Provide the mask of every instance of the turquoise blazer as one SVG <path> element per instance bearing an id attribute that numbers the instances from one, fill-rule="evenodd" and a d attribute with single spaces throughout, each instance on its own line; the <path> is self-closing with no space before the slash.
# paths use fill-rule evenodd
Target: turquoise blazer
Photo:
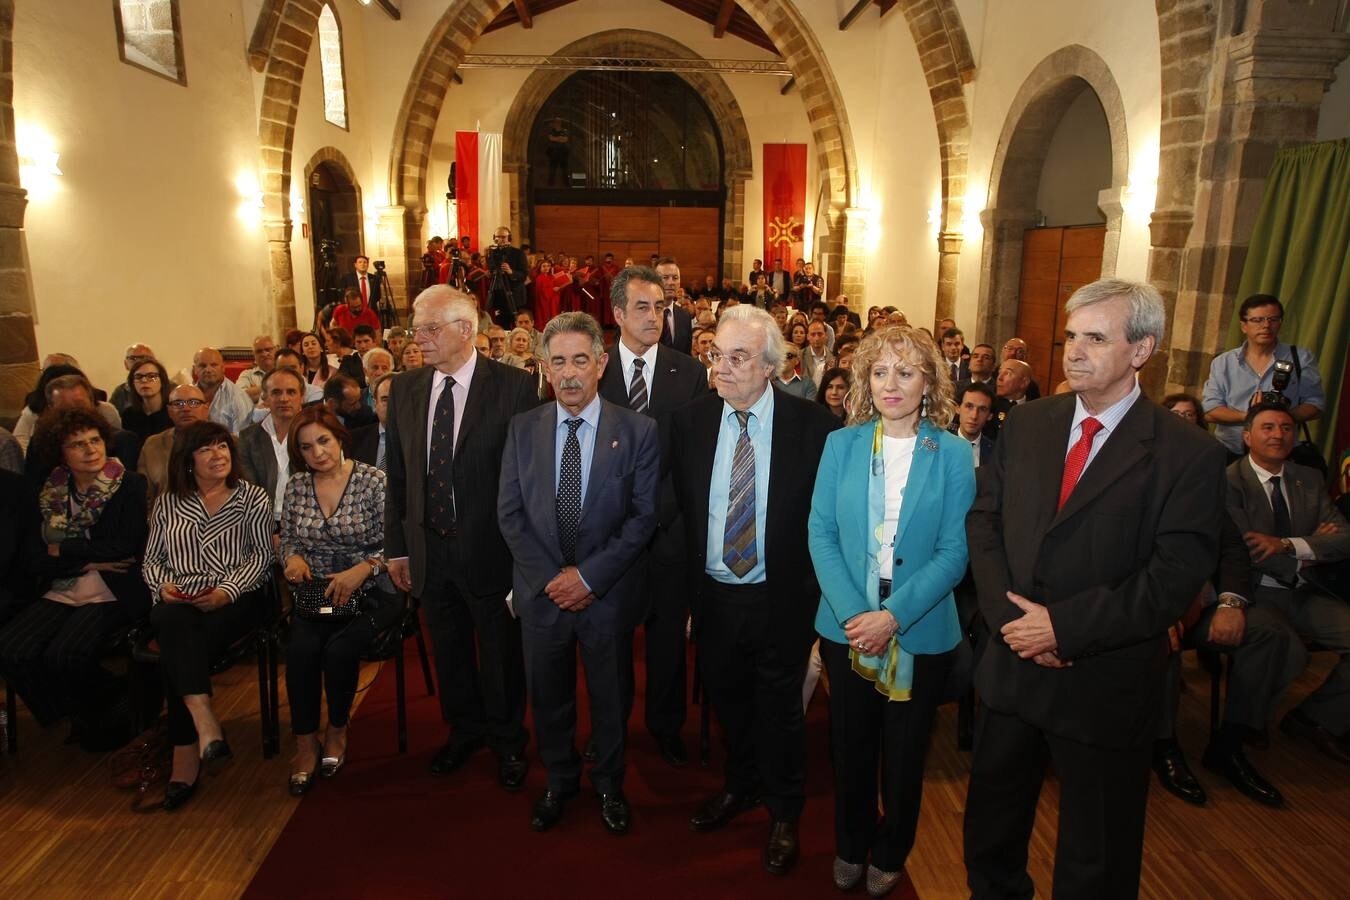
<path id="1" fill-rule="evenodd" d="M 922 419 L 893 544 L 895 556 L 890 596 L 879 605 L 896 617 L 901 648 L 912 654 L 938 654 L 952 649 L 963 638 L 952 591 L 964 575 L 968 560 L 965 519 L 975 495 L 975 473 L 970 444 Z M 808 523 L 809 547 L 822 594 L 815 624 L 817 632 L 828 640 L 847 644 L 843 624 L 856 615 L 878 609 L 879 565 L 868 553 L 869 538 L 881 521 L 869 521 L 869 478 L 875 422 L 869 422 L 832 432 L 826 442 L 817 476 Z"/>

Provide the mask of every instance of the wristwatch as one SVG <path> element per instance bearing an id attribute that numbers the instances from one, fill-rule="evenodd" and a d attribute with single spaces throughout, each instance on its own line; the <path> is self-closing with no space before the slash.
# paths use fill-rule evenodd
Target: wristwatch
<path id="1" fill-rule="evenodd" d="M 371 575 L 372 578 L 379 576 L 383 570 L 379 560 L 367 560 L 367 562 L 370 566 L 372 570 Z"/>
<path id="2" fill-rule="evenodd" d="M 1218 608 L 1231 608 L 1245 611 L 1250 605 L 1250 601 L 1246 598 L 1237 594 L 1225 592 L 1219 596 Z"/>

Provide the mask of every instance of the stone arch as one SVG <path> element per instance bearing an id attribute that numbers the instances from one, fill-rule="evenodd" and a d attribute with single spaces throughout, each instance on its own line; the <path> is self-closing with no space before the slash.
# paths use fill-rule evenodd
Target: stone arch
<path id="1" fill-rule="evenodd" d="M 963 219 L 967 184 L 970 120 L 963 86 L 974 77 L 975 67 L 971 50 L 955 0 L 901 0 L 900 6 L 910 28 L 929 90 L 938 132 L 941 175 L 941 214 L 938 239 L 939 258 L 936 309 L 936 318 L 955 316 L 958 261 L 963 241 Z"/>
<path id="2" fill-rule="evenodd" d="M 728 192 L 723 215 L 723 277 L 739 278 L 742 267 L 745 182 L 753 176 L 754 158 L 747 127 L 735 95 L 720 75 L 692 72 L 675 73 L 700 95 L 722 130 L 723 160 L 722 176 Z M 514 233 L 523 236 L 531 232 L 527 200 L 528 148 L 533 125 L 546 100 L 573 73 L 559 70 L 538 70 L 529 77 L 516 94 L 506 118 L 503 139 L 503 168 L 508 177 L 511 201 L 510 218 Z M 555 54 L 577 56 L 640 55 L 650 59 L 691 58 L 698 55 L 678 42 L 658 33 L 629 29 L 617 29 L 589 35 L 557 50 Z"/>
<path id="3" fill-rule="evenodd" d="M 425 184 L 435 126 L 454 71 L 496 15 L 512 0 L 454 0 L 432 29 L 416 61 L 396 121 L 390 157 L 389 188 L 391 206 L 381 215 L 381 248 L 387 259 L 399 253 L 403 271 L 390 275 L 407 281 L 420 267 L 422 224 L 425 214 Z M 821 176 L 827 187 L 829 231 L 820 254 L 823 267 L 831 274 L 831 287 L 841 289 L 857 302 L 863 302 L 863 256 L 860 225 L 850 227 L 850 219 L 856 218 L 857 190 L 856 157 L 842 97 L 821 47 L 791 0 L 738 0 L 739 5 L 769 35 L 795 77 L 813 134 Z"/>
<path id="4" fill-rule="evenodd" d="M 978 316 L 979 332 L 987 336 L 1011 336 L 1016 326 L 1023 246 L 1023 232 L 1038 222 L 1037 196 L 1045 157 L 1054 133 L 1066 110 L 1084 90 L 1093 89 L 1105 113 L 1110 134 L 1112 161 L 1112 186 L 1099 193 L 1098 206 L 1107 218 L 1102 276 L 1114 275 L 1122 215 L 1121 197 L 1128 181 L 1129 166 L 1125 111 L 1120 91 L 1104 60 L 1093 51 L 1080 45 L 1069 45 L 1052 53 L 1031 71 L 1010 106 L 991 167 L 989 207 L 980 214 L 985 231 Z"/>

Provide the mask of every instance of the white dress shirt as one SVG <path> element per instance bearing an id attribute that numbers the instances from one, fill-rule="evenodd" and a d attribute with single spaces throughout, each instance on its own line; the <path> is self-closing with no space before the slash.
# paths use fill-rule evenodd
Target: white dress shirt
<path id="1" fill-rule="evenodd" d="M 648 401 L 650 406 L 655 378 L 656 368 L 657 349 L 659 345 L 654 344 L 640 357 L 644 360 L 643 375 L 646 386 Z M 633 372 L 633 363 L 637 356 L 620 340 L 618 344 L 618 351 L 625 392 L 631 387 Z"/>
<path id="2" fill-rule="evenodd" d="M 467 360 L 460 368 L 451 374 L 455 382 L 452 392 L 454 404 L 454 422 L 452 432 L 452 445 L 456 444 L 471 382 L 479 354 L 475 351 L 469 353 Z M 427 444 L 427 466 L 429 471 L 433 427 L 437 404 L 446 383 L 447 375 L 438 370 L 433 373 L 433 382 L 428 404 L 426 432 Z"/>
<path id="3" fill-rule="evenodd" d="M 1292 508 L 1289 503 L 1289 493 L 1284 478 L 1283 465 L 1279 472 L 1273 473 L 1254 463 L 1249 454 L 1245 461 L 1258 478 L 1273 512 L 1273 488 L 1270 480 L 1278 475 L 1281 479 L 1280 488 L 1286 506 L 1292 518 Z M 1306 540 L 1301 537 L 1288 537 L 1294 549 L 1295 558 L 1300 561 L 1299 569 L 1303 569 L 1302 563 L 1316 560 L 1316 555 Z M 1263 575 L 1260 582 L 1262 586 L 1280 588 L 1288 587 L 1269 575 Z M 1299 581 L 1303 580 L 1300 574 Z"/>

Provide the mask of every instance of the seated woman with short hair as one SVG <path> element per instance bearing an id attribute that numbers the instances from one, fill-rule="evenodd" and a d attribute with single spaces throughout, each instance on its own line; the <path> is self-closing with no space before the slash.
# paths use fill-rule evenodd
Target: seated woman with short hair
<path id="1" fill-rule="evenodd" d="M 299 591 L 322 592 L 324 602 L 318 606 L 296 600 L 287 651 L 286 678 L 296 750 L 289 782 L 290 793 L 299 797 L 311 788 L 315 771 L 324 779 L 336 775 L 346 761 L 348 715 L 356 692 L 360 657 L 376 634 L 395 623 L 403 607 L 385 570 L 382 547 L 384 539 L 385 472 L 345 456 L 343 448 L 350 436 L 335 415 L 320 405 L 302 409 L 291 424 L 287 444 L 292 472 L 283 501 L 280 555 L 286 579 Z M 321 690 L 327 689 L 328 721 L 321 756 L 318 732 Z"/>
<path id="2" fill-rule="evenodd" d="M 36 513 L 26 529 L 27 568 L 42 579 L 37 600 L 26 605 L 0 632 L 0 672 L 19 694 L 36 720 L 46 726 L 69 714 L 73 735 L 85 749 L 98 752 L 115 748 L 131 736 L 126 728 L 106 730 L 97 723 L 103 704 L 100 690 L 112 677 L 98 666 L 97 655 L 114 631 L 142 619 L 149 605 L 138 562 L 146 541 L 147 480 L 108 455 L 112 429 L 99 413 L 80 408 L 50 412 L 30 450 L 53 466 L 40 491 Z"/>
<path id="3" fill-rule="evenodd" d="M 264 489 L 243 480 L 234 438 L 225 427 L 207 420 L 188 427 L 175 445 L 169 460 L 169 490 L 156 501 L 142 573 L 156 600 L 151 617 L 160 648 L 160 665 L 164 679 L 170 741 L 174 746 L 173 767 L 163 806 L 171 811 L 189 800 L 198 783 L 200 763 L 228 759 L 232 754 L 211 704 L 210 665 L 232 644 L 258 625 L 264 613 L 262 592 L 272 564 L 272 501 Z"/>

